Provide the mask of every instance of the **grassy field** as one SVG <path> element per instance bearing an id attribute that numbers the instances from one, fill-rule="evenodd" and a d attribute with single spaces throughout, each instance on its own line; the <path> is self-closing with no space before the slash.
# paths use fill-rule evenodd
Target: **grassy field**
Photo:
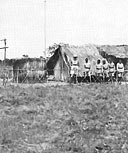
<path id="1" fill-rule="evenodd" d="M 100 153 L 115 153 L 128 152 L 127 147 L 128 149 L 128 89 L 127 85 L 123 86 L 107 84 L 86 84 L 82 85 L 51 86 L 47 87 L 35 86 L 36 87 L 29 86 L 25 88 L 19 86 L 15 87 L 11 85 L 5 88 L 0 87 L 0 153 L 94 153 L 95 148 L 102 151 Z"/>

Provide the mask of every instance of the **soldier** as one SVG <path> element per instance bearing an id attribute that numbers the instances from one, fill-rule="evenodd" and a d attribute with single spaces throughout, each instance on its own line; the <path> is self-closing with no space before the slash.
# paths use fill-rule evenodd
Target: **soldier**
<path id="1" fill-rule="evenodd" d="M 102 64 L 100 59 L 97 60 L 96 69 L 96 76 L 102 76 L 102 71 L 103 69 Z"/>
<path id="2" fill-rule="evenodd" d="M 74 81 L 76 84 L 76 79 L 78 75 L 79 67 L 79 63 L 78 58 L 76 54 L 73 55 L 73 60 L 71 62 L 71 73 L 70 71 L 71 78 L 74 77 L 75 81 Z"/>
<path id="3" fill-rule="evenodd" d="M 104 81 L 108 81 L 107 80 L 109 76 L 108 74 L 109 72 L 109 67 L 108 63 L 105 59 L 101 62 L 103 62 L 103 75 Z"/>
<path id="4" fill-rule="evenodd" d="M 117 78 L 119 82 L 120 82 L 123 76 L 124 70 L 124 66 L 121 60 L 119 60 L 119 62 L 117 64 Z"/>
<path id="5" fill-rule="evenodd" d="M 103 69 L 102 64 L 100 59 L 97 60 L 96 69 L 96 79 L 98 82 L 102 82 L 103 80 L 103 75 L 102 77 Z"/>
<path id="6" fill-rule="evenodd" d="M 85 70 L 85 74 L 86 76 L 90 76 L 90 73 L 91 65 L 87 57 L 85 60 L 84 66 Z"/>
<path id="7" fill-rule="evenodd" d="M 109 62 L 109 77 L 111 82 L 115 81 L 114 80 L 115 67 L 115 65 L 113 61 L 111 59 Z"/>
<path id="8" fill-rule="evenodd" d="M 85 72 L 85 76 L 84 77 L 87 82 L 90 82 L 91 81 L 91 77 L 90 73 L 91 65 L 87 57 L 85 60 L 84 66 Z"/>

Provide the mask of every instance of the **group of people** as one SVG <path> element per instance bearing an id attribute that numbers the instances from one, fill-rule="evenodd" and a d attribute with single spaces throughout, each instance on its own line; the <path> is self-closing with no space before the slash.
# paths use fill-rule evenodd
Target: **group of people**
<path id="1" fill-rule="evenodd" d="M 121 81 L 122 78 L 124 73 L 124 65 L 120 59 L 119 61 L 116 65 L 116 67 L 113 61 L 111 60 L 113 59 L 109 59 L 109 61 L 105 60 L 107 59 L 97 59 L 95 66 L 93 65 L 92 65 L 91 61 L 87 58 L 85 58 L 84 64 L 83 66 L 84 70 L 83 74 L 84 78 L 89 77 L 87 78 L 91 78 L 92 75 L 96 76 L 97 80 L 98 78 L 100 82 L 102 80 L 113 81 L 115 77 L 118 81 Z M 80 68 L 79 60 L 76 54 L 75 56 L 74 54 L 73 59 L 71 63 L 71 69 L 70 73 L 71 77 L 75 75 L 78 76 L 79 72 L 79 66 Z M 92 66 L 94 71 L 92 73 Z M 116 74 L 116 78 L 115 76 Z"/>

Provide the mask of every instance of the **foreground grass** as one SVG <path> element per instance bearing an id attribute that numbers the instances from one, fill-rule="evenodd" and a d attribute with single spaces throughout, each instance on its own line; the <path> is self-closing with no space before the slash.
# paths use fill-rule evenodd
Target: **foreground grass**
<path id="1" fill-rule="evenodd" d="M 123 86 L 107 84 L 91 84 L 89 85 L 83 85 L 47 87 L 30 87 L 26 88 L 16 87 L 10 86 L 5 89 L 1 88 L 0 91 L 0 152 L 7 153 L 72 153 L 76 152 L 81 153 L 94 153 L 95 147 L 99 150 L 104 153 L 121 153 L 122 151 L 127 152 L 128 132 L 128 86 Z"/>

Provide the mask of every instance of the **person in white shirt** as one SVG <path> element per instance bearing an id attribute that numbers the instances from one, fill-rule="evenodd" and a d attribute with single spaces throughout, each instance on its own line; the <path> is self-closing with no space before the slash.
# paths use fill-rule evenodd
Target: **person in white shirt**
<path id="1" fill-rule="evenodd" d="M 109 79 L 112 83 L 114 80 L 115 69 L 115 65 L 113 61 L 111 60 L 110 59 L 109 66 Z"/>
<path id="2" fill-rule="evenodd" d="M 121 81 L 121 79 L 123 76 L 124 70 L 124 66 L 121 60 L 119 60 L 119 62 L 117 64 L 117 69 L 118 81 Z"/>
<path id="3" fill-rule="evenodd" d="M 96 69 L 96 76 L 102 76 L 103 69 L 102 64 L 100 59 L 97 60 Z"/>
<path id="4" fill-rule="evenodd" d="M 78 58 L 76 54 L 73 55 L 73 60 L 71 62 L 71 68 L 70 75 L 73 76 L 74 74 L 78 75 L 79 65 L 79 63 Z"/>
<path id="5" fill-rule="evenodd" d="M 90 73 L 91 65 L 87 57 L 85 60 L 84 66 L 85 72 L 85 76 L 90 76 Z"/>
<path id="6" fill-rule="evenodd" d="M 103 64 L 103 75 L 104 79 L 108 78 L 109 77 L 108 72 L 109 74 L 109 66 L 107 60 L 104 59 L 102 62 Z"/>
<path id="7" fill-rule="evenodd" d="M 112 60 L 111 60 L 109 64 L 109 73 L 113 75 L 111 76 L 114 76 L 115 69 L 115 65 Z"/>

